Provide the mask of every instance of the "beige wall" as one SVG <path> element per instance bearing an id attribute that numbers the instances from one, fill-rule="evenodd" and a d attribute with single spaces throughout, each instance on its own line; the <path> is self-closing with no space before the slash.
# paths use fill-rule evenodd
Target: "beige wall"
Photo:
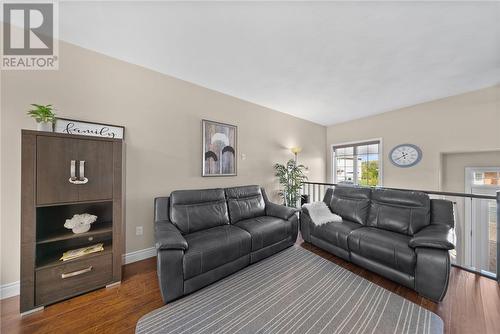
<path id="1" fill-rule="evenodd" d="M 465 167 L 500 167 L 500 151 L 487 151 L 485 152 L 470 152 L 446 153 L 442 155 L 441 188 L 443 191 L 456 192 L 465 192 Z"/>
<path id="2" fill-rule="evenodd" d="M 434 101 L 328 127 L 327 132 L 327 180 L 332 181 L 331 145 L 344 142 L 358 141 L 375 138 L 383 138 L 383 178 L 384 186 L 430 190 L 439 190 L 440 186 L 441 154 L 447 152 L 483 151 L 500 149 L 500 85 L 485 89 Z M 388 158 L 388 154 L 393 147 L 404 143 L 410 143 L 418 145 L 423 150 L 423 159 L 418 165 L 410 168 L 399 168 L 392 165 Z"/>
<path id="3" fill-rule="evenodd" d="M 11 71 L 2 73 L 1 102 L 1 233 L 2 266 L 1 285 L 19 280 L 20 216 L 20 128 L 34 129 L 36 124 L 24 114 L 30 103 L 53 104 L 58 108 L 60 116 L 122 125 L 126 127 L 126 249 L 129 252 L 154 246 L 152 218 L 154 196 L 166 195 L 175 189 L 220 187 L 248 184 L 261 184 L 273 193 L 277 187 L 272 166 L 276 162 L 283 162 L 292 157 L 289 148 L 293 146 L 304 147 L 298 159 L 310 168 L 309 178 L 321 181 L 325 179 L 325 127 L 290 116 L 124 62 L 67 44 L 60 43 L 60 71 Z M 201 121 L 204 118 L 238 125 L 238 150 L 246 155 L 246 160 L 238 160 L 238 177 L 201 178 Z M 135 226 L 144 226 L 144 236 L 135 236 Z"/>

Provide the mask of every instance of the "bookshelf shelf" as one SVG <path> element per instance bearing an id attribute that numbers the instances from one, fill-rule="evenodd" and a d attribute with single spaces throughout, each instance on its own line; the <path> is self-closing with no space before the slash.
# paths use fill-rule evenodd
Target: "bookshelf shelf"
<path id="1" fill-rule="evenodd" d="M 87 232 L 78 234 L 74 234 L 71 230 L 68 229 L 64 230 L 60 230 L 46 237 L 39 238 L 37 241 L 37 244 L 44 244 L 61 241 L 73 239 L 77 239 L 81 238 L 82 239 L 91 237 L 98 236 L 105 234 L 112 234 L 112 222 L 105 222 L 101 223 L 97 222 L 91 225 L 91 229 Z"/>
<path id="2" fill-rule="evenodd" d="M 104 250 L 100 252 L 93 253 L 85 255 L 81 257 L 65 261 L 60 260 L 63 253 L 62 251 L 58 251 L 51 253 L 44 257 L 39 260 L 39 263 L 35 269 L 36 271 L 40 270 L 61 265 L 62 264 L 67 264 L 103 255 L 112 253 L 112 244 L 104 244 Z"/>

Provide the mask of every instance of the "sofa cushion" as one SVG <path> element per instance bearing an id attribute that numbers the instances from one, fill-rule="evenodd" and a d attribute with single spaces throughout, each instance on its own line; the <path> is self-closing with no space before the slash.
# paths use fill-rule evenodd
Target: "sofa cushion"
<path id="1" fill-rule="evenodd" d="M 230 220 L 232 224 L 242 220 L 265 215 L 265 202 L 260 187 L 255 185 L 250 186 L 245 186 L 229 188 L 225 189 L 229 211 Z"/>
<path id="2" fill-rule="evenodd" d="M 348 220 L 344 220 L 341 222 L 329 223 L 319 226 L 314 226 L 311 234 L 317 238 L 321 239 L 333 245 L 341 248 L 347 251 L 349 250 L 348 245 L 348 237 L 351 232 L 355 230 L 363 227 L 363 225 Z"/>
<path id="3" fill-rule="evenodd" d="M 371 189 L 367 188 L 343 185 L 338 185 L 334 188 L 330 203 L 330 207 L 333 213 L 337 214 L 343 218 L 359 224 L 366 224 L 366 221 L 370 205 Z"/>
<path id="4" fill-rule="evenodd" d="M 416 233 L 424 227 L 430 224 L 430 200 L 427 194 L 420 192 L 383 189 L 374 189 L 372 193 L 372 199 L 369 217 L 367 225 L 374 227 L 408 235 L 412 235 Z"/>
<path id="5" fill-rule="evenodd" d="M 185 235 L 185 238 L 188 244 L 188 248 L 185 254 L 183 262 L 184 276 L 185 280 L 206 272 L 237 259 L 250 253 L 251 245 L 251 237 L 249 233 L 240 228 L 230 225 L 224 225 Z"/>
<path id="6" fill-rule="evenodd" d="M 292 234 L 292 222 L 290 221 L 275 217 L 269 216 L 262 216 L 243 220 L 236 223 L 235 226 L 239 227 L 250 233 L 252 242 L 251 250 L 255 251 L 284 240 Z"/>
<path id="7" fill-rule="evenodd" d="M 223 189 L 205 189 L 201 190 L 180 190 L 172 192 L 170 198 L 170 220 L 183 234 L 187 234 L 217 226 L 229 224 L 229 219 L 227 206 Z"/>
<path id="8" fill-rule="evenodd" d="M 348 240 L 350 251 L 365 258 L 367 258 L 408 274 L 413 275 L 416 261 L 416 256 L 414 250 L 407 245 L 411 238 L 405 235 L 370 227 L 364 227 L 355 230 L 350 234 Z"/>

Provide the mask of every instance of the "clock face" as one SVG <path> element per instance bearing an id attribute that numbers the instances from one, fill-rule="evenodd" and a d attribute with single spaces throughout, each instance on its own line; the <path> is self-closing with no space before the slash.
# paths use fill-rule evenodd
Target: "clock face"
<path id="1" fill-rule="evenodd" d="M 389 155 L 391 162 L 395 165 L 399 167 L 411 167 L 417 164 L 421 160 L 422 156 L 422 152 L 419 147 L 411 144 L 402 144 L 404 145 L 399 145 L 392 149 Z"/>

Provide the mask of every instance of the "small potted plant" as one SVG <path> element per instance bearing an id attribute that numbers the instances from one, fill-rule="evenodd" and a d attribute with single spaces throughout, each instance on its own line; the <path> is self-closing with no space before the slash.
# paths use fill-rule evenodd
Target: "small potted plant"
<path id="1" fill-rule="evenodd" d="M 44 131 L 53 132 L 53 124 L 56 119 L 53 106 L 49 104 L 50 105 L 45 105 L 31 104 L 34 108 L 28 111 L 27 114 L 31 117 L 35 119 L 37 123 L 37 131 Z"/>

